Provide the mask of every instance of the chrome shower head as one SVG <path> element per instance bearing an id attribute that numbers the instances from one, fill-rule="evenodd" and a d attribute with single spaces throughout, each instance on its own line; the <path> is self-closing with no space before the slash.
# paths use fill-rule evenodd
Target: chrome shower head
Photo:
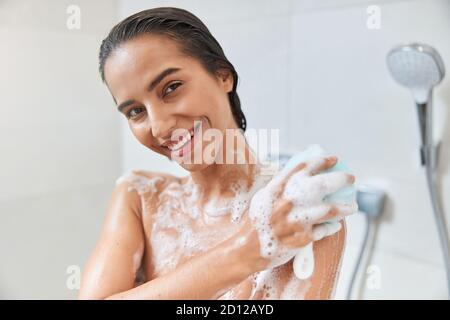
<path id="1" fill-rule="evenodd" d="M 440 83 L 445 74 L 444 64 L 441 57 L 435 49 L 425 44 L 413 43 L 413 44 L 396 47 L 389 52 L 387 56 L 387 63 L 390 73 L 397 82 L 411 90 L 417 109 L 422 143 L 420 152 L 422 165 L 429 164 L 434 166 L 437 158 L 436 153 L 437 152 L 432 139 L 432 91 L 433 87 Z"/>
<path id="2" fill-rule="evenodd" d="M 432 88 L 438 84 L 443 78 L 445 74 L 444 64 L 440 56 L 436 50 L 426 44 L 413 43 L 413 44 L 396 47 L 390 51 L 387 57 L 387 64 L 391 74 L 396 81 L 402 85 L 410 89 L 417 104 L 424 104 L 429 100 Z"/>

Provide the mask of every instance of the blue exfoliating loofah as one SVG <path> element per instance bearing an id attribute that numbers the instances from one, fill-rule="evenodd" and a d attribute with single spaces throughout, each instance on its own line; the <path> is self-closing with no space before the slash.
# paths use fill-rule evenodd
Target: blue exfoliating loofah
<path id="1" fill-rule="evenodd" d="M 322 156 L 327 156 L 326 152 L 317 144 L 310 146 L 305 150 L 296 154 L 290 158 L 282 170 L 286 169 L 289 170 L 293 168 L 298 164 L 302 162 L 306 161 L 312 158 Z M 329 202 L 344 203 L 348 203 L 352 202 L 356 200 L 356 189 L 354 185 L 342 188 L 336 192 L 328 195 L 324 198 L 324 201 Z M 347 165 L 343 163 L 338 160 L 335 166 L 327 170 L 322 171 L 321 173 L 339 171 L 347 172 L 350 173 L 350 170 Z"/>

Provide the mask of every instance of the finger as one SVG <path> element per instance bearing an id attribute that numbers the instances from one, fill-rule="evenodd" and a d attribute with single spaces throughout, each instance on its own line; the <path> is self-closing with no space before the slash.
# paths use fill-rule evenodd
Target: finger
<path id="1" fill-rule="evenodd" d="M 300 172 L 303 174 L 311 174 L 334 166 L 337 160 L 334 156 L 327 157 L 323 156 L 315 157 L 305 161 L 302 161 L 294 166 L 294 167 L 290 169 L 284 168 L 272 181 L 273 184 L 277 184 L 282 185 L 282 188 L 284 188 L 284 184 L 295 174 Z"/>
<path id="2" fill-rule="evenodd" d="M 313 238 L 312 229 L 308 231 L 297 232 L 289 236 L 280 239 L 280 242 L 284 245 L 288 247 L 301 247 L 305 246 L 313 241 Z"/>
<path id="3" fill-rule="evenodd" d="M 317 241 L 334 234 L 338 232 L 341 228 L 341 224 L 338 220 L 334 222 L 329 222 L 323 223 L 313 227 L 312 232 L 312 237 L 314 241 Z"/>
<path id="4" fill-rule="evenodd" d="M 321 217 L 320 217 L 314 221 L 314 224 L 319 224 L 327 222 L 331 221 L 329 220 L 340 219 L 346 217 L 355 213 L 358 211 L 358 206 L 356 202 L 351 202 L 353 203 L 343 204 L 333 204 L 326 206 L 328 209 L 327 213 Z"/>
<path id="5" fill-rule="evenodd" d="M 277 237 L 285 236 L 286 234 L 295 232 L 294 227 L 286 224 L 285 222 L 286 218 L 285 217 L 292 209 L 293 205 L 291 201 L 283 200 L 277 207 L 272 215 L 270 219 L 270 223 L 274 232 Z"/>
<path id="6" fill-rule="evenodd" d="M 302 172 L 302 174 L 307 174 L 312 175 L 324 170 L 328 169 L 332 167 L 336 164 L 337 160 L 336 156 L 321 156 L 317 157 L 314 157 L 298 164 L 294 168 L 290 170 L 285 179 L 289 179 L 298 172 Z"/>
<path id="7" fill-rule="evenodd" d="M 268 184 L 272 186 L 273 187 L 283 187 L 286 182 L 292 175 L 306 167 L 306 163 L 305 162 L 301 162 L 297 164 L 292 168 L 288 169 L 290 168 L 285 167 L 278 173 L 276 174 Z"/>
<path id="8" fill-rule="evenodd" d="M 281 219 L 285 219 L 282 217 L 286 215 L 292 210 L 293 206 L 293 205 L 292 201 L 283 199 L 279 201 L 274 209 L 270 219 L 272 224 L 276 223 L 276 222 Z"/>
<path id="9" fill-rule="evenodd" d="M 275 234 L 277 238 L 286 238 L 290 237 L 296 233 L 298 233 L 304 231 L 304 228 L 299 227 L 298 225 L 292 224 L 280 223 L 273 228 L 274 234 Z M 311 227 L 309 228 L 312 228 L 312 224 Z"/>
<path id="10" fill-rule="evenodd" d="M 299 180 L 306 176 L 310 176 L 315 174 L 321 171 L 329 168 L 335 165 L 338 159 L 334 156 L 326 157 L 322 156 L 320 157 L 316 157 L 300 163 L 292 169 L 287 173 L 286 172 L 277 178 L 280 179 L 276 188 L 276 196 L 280 196 L 285 189 L 287 184 L 290 182 L 294 183 Z"/>
<path id="11" fill-rule="evenodd" d="M 288 214 L 287 220 L 289 223 L 293 223 L 305 225 L 311 225 L 315 223 L 319 219 L 323 217 L 329 213 L 331 206 L 324 204 L 315 206 L 302 208 L 294 207 L 292 211 Z"/>
<path id="12" fill-rule="evenodd" d="M 353 202 L 348 204 L 323 204 L 312 207 L 304 208 L 295 208 L 288 214 L 287 221 L 290 223 L 299 223 L 303 225 L 314 224 L 319 224 L 330 220 L 337 219 L 345 217 L 354 213 L 358 210 L 358 206 L 356 202 Z"/>
<path id="13" fill-rule="evenodd" d="M 283 170 L 273 179 L 272 179 L 270 183 L 272 187 L 276 190 L 275 192 L 275 196 L 278 197 L 280 196 L 284 189 L 286 184 L 290 179 L 293 175 L 300 174 L 300 175 L 305 174 L 301 171 L 308 165 L 304 162 L 302 162 L 298 164 L 293 168 L 289 170 Z"/>
<path id="14" fill-rule="evenodd" d="M 279 197 L 285 188 L 286 184 L 291 178 L 295 179 L 294 174 L 296 176 L 313 175 L 321 171 L 333 167 L 336 163 L 338 159 L 334 156 L 322 156 L 318 157 L 315 157 L 308 160 L 300 162 L 291 169 L 284 169 L 279 173 L 268 183 L 267 187 L 273 188 L 275 197 Z"/>
<path id="15" fill-rule="evenodd" d="M 286 201 L 285 199 L 282 203 L 273 214 L 270 221 L 274 234 L 278 237 L 282 237 L 292 233 L 296 232 L 296 226 L 287 223 L 286 217 L 292 209 L 293 205 L 291 201 Z"/>
<path id="16" fill-rule="evenodd" d="M 318 185 L 323 196 L 333 193 L 344 187 L 352 185 L 354 183 L 355 179 L 354 175 L 339 171 L 341 172 L 335 172 L 325 173 L 313 176 L 311 182 L 312 185 L 316 184 Z"/>
<path id="17" fill-rule="evenodd" d="M 314 175 L 317 174 L 322 171 L 332 168 L 337 162 L 337 157 L 333 156 L 329 156 L 327 157 L 323 157 L 312 159 L 310 159 L 312 160 L 307 162 L 307 165 L 305 169 L 310 175 Z"/>

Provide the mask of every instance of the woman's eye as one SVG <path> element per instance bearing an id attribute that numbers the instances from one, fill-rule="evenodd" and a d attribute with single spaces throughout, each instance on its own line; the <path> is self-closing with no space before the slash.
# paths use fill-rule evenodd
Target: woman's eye
<path id="1" fill-rule="evenodd" d="M 137 115 L 143 111 L 144 111 L 144 108 L 140 107 L 136 107 L 131 109 L 127 112 L 127 117 L 128 119 L 136 117 Z"/>
<path id="2" fill-rule="evenodd" d="M 177 89 L 182 83 L 180 82 L 177 82 L 173 83 L 166 87 L 166 90 L 164 91 L 164 95 L 165 97 L 168 93 L 169 94 Z"/>

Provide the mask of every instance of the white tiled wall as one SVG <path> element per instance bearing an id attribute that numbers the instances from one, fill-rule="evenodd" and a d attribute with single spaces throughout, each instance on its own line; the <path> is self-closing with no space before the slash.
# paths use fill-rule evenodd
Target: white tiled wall
<path id="1" fill-rule="evenodd" d="M 21 1 L 0 1 L 0 92 L 2 104 L 0 108 L 0 277 L 0 298 L 41 299 L 49 298 L 62 299 L 75 297 L 76 291 L 69 290 L 66 285 L 68 265 L 83 266 L 99 234 L 100 227 L 115 179 L 120 173 L 120 140 L 118 118 L 111 98 L 98 73 L 97 61 L 99 45 L 105 34 L 116 20 L 117 5 L 116 1 L 61 1 L 57 0 Z M 77 4 L 81 11 L 81 30 L 68 30 L 66 26 L 67 6 Z"/>
<path id="2" fill-rule="evenodd" d="M 389 75 L 385 62 L 386 54 L 393 46 L 414 41 L 422 41 L 435 47 L 441 54 L 449 70 L 450 66 L 450 2 L 445 0 L 374 1 L 364 0 L 345 0 L 225 1 L 189 0 L 185 1 L 120 1 L 120 16 L 124 17 L 143 9 L 159 6 L 177 6 L 189 10 L 202 19 L 222 46 L 228 57 L 235 66 L 241 79 L 238 89 L 250 128 L 281 128 L 281 148 L 291 151 L 304 148 L 311 143 L 319 143 L 345 161 L 356 172 L 358 183 L 368 183 L 382 188 L 387 192 L 389 199 L 385 216 L 378 230 L 374 253 L 369 263 L 380 270 L 380 288 L 362 287 L 361 298 L 396 298 L 417 299 L 446 298 L 445 278 L 438 239 L 425 183 L 424 173 L 419 164 L 418 154 L 419 134 L 415 109 L 409 92 L 395 83 Z M 442 141 L 441 166 L 444 206 L 450 221 L 450 160 L 450 77 L 446 77 L 435 91 L 434 100 L 435 135 Z M 124 144 L 123 170 L 140 167 L 156 170 L 165 170 L 180 174 L 182 170 L 139 146 L 123 125 L 122 140 Z M 349 219 L 349 238 L 337 298 L 345 298 L 345 292 L 362 235 L 364 218 L 356 216 Z M 366 25 L 368 5 L 378 5 L 381 10 L 381 29 L 369 30 Z"/>
<path id="3" fill-rule="evenodd" d="M 290 137 L 296 139 L 299 147 L 305 146 L 312 141 L 320 143 L 340 156 L 354 169 L 359 183 L 371 183 L 385 189 L 390 199 L 388 209 L 379 230 L 374 254 L 371 263 L 379 266 L 382 283 L 380 289 L 363 291 L 363 298 L 445 298 L 446 294 L 440 247 L 431 209 L 423 170 L 418 164 L 418 152 L 419 134 L 415 107 L 408 91 L 395 83 L 389 75 L 385 61 L 386 54 L 393 46 L 414 41 L 424 42 L 434 46 L 441 54 L 448 67 L 450 60 L 450 1 L 392 1 L 380 3 L 381 15 L 381 30 L 369 30 L 366 26 L 366 4 L 326 10 L 297 11 L 293 17 L 291 82 L 293 83 L 291 113 Z M 435 135 L 443 140 L 441 161 L 444 181 L 443 198 L 448 211 L 450 204 L 448 183 L 450 179 L 448 172 L 449 153 L 450 89 L 448 76 L 435 91 Z M 362 228 L 364 224 L 356 223 L 353 229 Z M 293 127 L 301 127 L 299 131 L 293 131 Z M 349 241 L 349 246 L 360 243 Z M 433 267 L 438 271 L 431 274 Z"/>

